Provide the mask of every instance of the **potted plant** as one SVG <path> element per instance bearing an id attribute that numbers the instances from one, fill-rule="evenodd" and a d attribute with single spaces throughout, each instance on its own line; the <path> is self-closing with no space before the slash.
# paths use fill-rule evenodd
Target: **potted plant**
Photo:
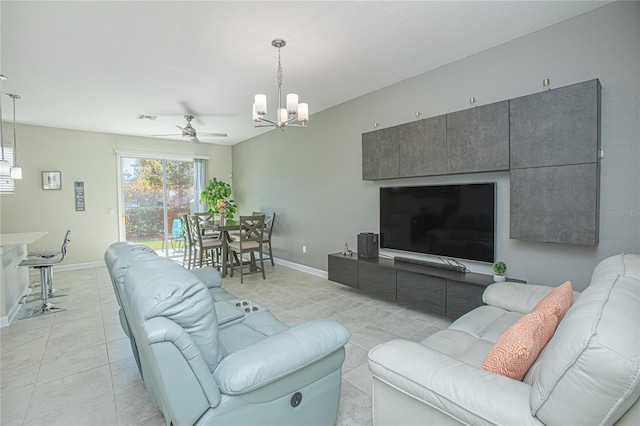
<path id="1" fill-rule="evenodd" d="M 496 282 L 504 282 L 506 279 L 504 274 L 505 274 L 507 269 L 507 265 L 503 262 L 502 261 L 498 261 L 494 263 L 492 267 L 494 272 L 493 278 L 495 283 Z"/>
<path id="2" fill-rule="evenodd" d="M 226 219 L 232 220 L 237 210 L 237 205 L 233 199 L 228 199 L 232 193 L 232 189 L 230 185 L 222 181 L 212 178 L 200 195 L 200 202 L 206 202 L 208 211 L 218 213 L 223 221 Z"/>

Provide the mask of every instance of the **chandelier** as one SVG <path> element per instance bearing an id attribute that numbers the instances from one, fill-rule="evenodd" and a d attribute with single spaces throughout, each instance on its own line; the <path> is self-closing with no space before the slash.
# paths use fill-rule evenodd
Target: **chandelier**
<path id="1" fill-rule="evenodd" d="M 282 94 L 281 96 L 283 75 L 280 51 L 287 43 L 281 39 L 274 39 L 271 44 L 278 49 L 278 66 L 277 71 L 278 93 L 278 107 L 275 120 L 266 119 L 267 109 L 267 100 L 265 94 L 259 94 L 255 95 L 253 107 L 253 121 L 260 124 L 256 124 L 255 127 L 275 127 L 284 131 L 284 127 L 292 126 L 293 127 L 305 127 L 309 119 L 308 103 L 298 103 L 298 95 L 294 93 L 288 94 L 286 100 L 286 108 L 282 108 Z"/>

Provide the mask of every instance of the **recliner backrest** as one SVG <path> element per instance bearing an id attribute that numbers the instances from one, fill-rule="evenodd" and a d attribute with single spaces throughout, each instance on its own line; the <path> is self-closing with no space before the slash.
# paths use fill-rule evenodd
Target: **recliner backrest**
<path id="1" fill-rule="evenodd" d="M 182 327 L 191 337 L 211 372 L 226 355 L 226 351 L 218 339 L 218 326 L 215 306 L 208 289 L 199 278 L 169 259 L 157 258 L 152 262 L 135 262 L 129 267 L 125 276 L 124 295 L 130 305 L 132 327 L 144 327 L 145 321 L 155 317 L 165 317 Z M 142 330 L 133 330 L 135 334 Z M 162 282 L 161 287 L 156 284 Z"/>

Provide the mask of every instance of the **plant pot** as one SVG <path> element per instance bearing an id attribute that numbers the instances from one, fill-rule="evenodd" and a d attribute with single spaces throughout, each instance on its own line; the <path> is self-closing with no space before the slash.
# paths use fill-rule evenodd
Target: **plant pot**
<path id="1" fill-rule="evenodd" d="M 503 275 L 495 275 L 494 273 L 493 278 L 494 282 L 504 282 L 506 279 L 507 278 Z"/>

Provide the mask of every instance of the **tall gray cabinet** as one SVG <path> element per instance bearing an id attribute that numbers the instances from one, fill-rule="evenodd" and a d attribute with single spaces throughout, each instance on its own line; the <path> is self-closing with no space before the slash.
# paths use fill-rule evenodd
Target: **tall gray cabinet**
<path id="1" fill-rule="evenodd" d="M 584 82 L 514 99 L 510 103 L 510 237 L 514 239 L 584 245 L 598 245 L 600 131 L 600 99 L 601 87 L 598 79 Z"/>

